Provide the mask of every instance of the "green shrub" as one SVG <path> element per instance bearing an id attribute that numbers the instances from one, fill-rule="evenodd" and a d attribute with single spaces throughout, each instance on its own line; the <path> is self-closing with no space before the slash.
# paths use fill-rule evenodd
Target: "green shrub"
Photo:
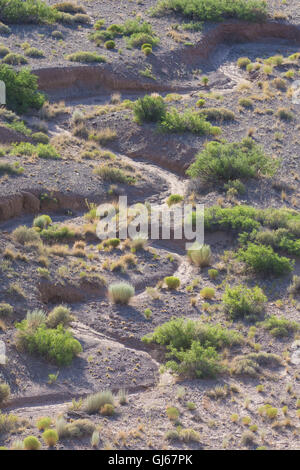
<path id="1" fill-rule="evenodd" d="M 60 159 L 61 157 L 53 146 L 49 144 L 43 144 L 41 143 L 37 145 L 36 150 L 37 155 L 39 158 L 48 159 Z"/>
<path id="2" fill-rule="evenodd" d="M 26 227 L 27 226 L 18 226 L 12 233 L 12 237 L 16 242 L 21 244 L 24 245 L 27 243 L 31 243 L 40 241 L 40 237 L 38 233 L 37 233 L 35 229 Z"/>
<path id="3" fill-rule="evenodd" d="M 41 238 L 45 240 L 50 242 L 52 241 L 56 241 L 72 239 L 73 238 L 75 234 L 69 227 L 65 226 L 60 227 L 57 225 L 53 225 L 46 228 L 48 229 L 43 229 L 40 233 Z"/>
<path id="4" fill-rule="evenodd" d="M 264 294 L 262 290 L 257 286 L 252 289 L 242 285 L 240 285 L 232 288 L 227 287 L 223 296 L 223 306 L 226 313 L 232 319 L 244 318 L 248 319 L 255 320 L 262 315 L 265 309 L 267 298 Z"/>
<path id="5" fill-rule="evenodd" d="M 276 337 L 282 337 L 287 336 L 293 332 L 295 332 L 299 330 L 299 323 L 294 321 L 289 320 L 283 317 L 278 318 L 274 315 L 272 315 L 262 322 L 260 324 L 262 327 L 270 332 L 270 334 Z"/>
<path id="6" fill-rule="evenodd" d="M 44 52 L 34 47 L 30 47 L 25 50 L 25 55 L 31 58 L 43 58 L 45 57 Z"/>
<path id="7" fill-rule="evenodd" d="M 200 292 L 201 297 L 205 299 L 212 299 L 215 295 L 215 289 L 210 287 L 204 287 Z"/>
<path id="8" fill-rule="evenodd" d="M 0 162 L 0 175 L 4 174 L 15 175 L 20 175 L 24 172 L 24 168 L 20 166 L 19 162 L 10 163 L 6 162 Z"/>
<path id="9" fill-rule="evenodd" d="M 237 61 L 237 63 L 238 67 L 242 68 L 246 68 L 251 62 L 251 60 L 247 57 L 240 57 Z"/>
<path id="10" fill-rule="evenodd" d="M 70 312 L 70 308 L 66 307 L 62 305 L 59 305 L 54 308 L 49 314 L 47 320 L 47 326 L 50 328 L 55 328 L 59 325 L 61 325 L 64 327 L 68 327 L 70 324 L 74 319 Z"/>
<path id="11" fill-rule="evenodd" d="M 102 406 L 100 410 L 100 413 L 105 416 L 112 416 L 115 412 L 114 406 L 111 404 L 106 404 Z"/>
<path id="12" fill-rule="evenodd" d="M 278 162 L 264 154 L 263 150 L 250 138 L 247 138 L 238 143 L 231 143 L 209 142 L 201 153 L 197 153 L 195 162 L 191 165 L 187 171 L 188 176 L 192 178 L 198 178 L 205 183 L 214 183 L 218 180 L 228 181 L 233 179 L 258 177 L 259 173 L 266 176 L 273 176 L 278 166 Z"/>
<path id="13" fill-rule="evenodd" d="M 179 417 L 180 414 L 178 409 L 175 407 L 169 407 L 166 409 L 166 413 L 168 417 L 171 421 L 177 421 Z"/>
<path id="14" fill-rule="evenodd" d="M 15 71 L 7 65 L 0 65 L 0 80 L 4 81 L 6 88 L 6 100 L 8 108 L 20 113 L 24 113 L 30 108 L 40 109 L 43 105 L 45 101 L 45 98 L 43 94 L 37 92 L 38 87 L 37 82 L 37 76 L 31 73 L 29 70 L 23 69 L 19 71 Z"/>
<path id="15" fill-rule="evenodd" d="M 115 41 L 111 40 L 107 40 L 109 41 L 106 41 L 104 45 L 105 45 L 106 49 L 110 50 L 115 48 Z"/>
<path id="16" fill-rule="evenodd" d="M 164 278 L 164 282 L 165 282 L 168 288 L 168 289 L 173 290 L 177 289 L 180 285 L 180 279 L 176 277 L 172 276 L 169 276 Z"/>
<path id="17" fill-rule="evenodd" d="M 160 129 L 165 132 L 171 132 L 178 133 L 189 132 L 200 135 L 219 135 L 221 132 L 220 128 L 213 126 L 208 122 L 206 121 L 206 117 L 199 112 L 195 112 L 191 110 L 187 110 L 182 113 L 179 113 L 176 108 L 172 108 L 171 110 L 166 112 L 161 121 L 160 125 Z"/>
<path id="18" fill-rule="evenodd" d="M 78 51 L 80 52 L 75 52 L 66 56 L 66 59 L 73 62 L 88 63 L 102 63 L 106 61 L 105 57 L 99 55 L 95 52 L 83 51 Z"/>
<path id="19" fill-rule="evenodd" d="M 226 18 L 234 18 L 249 21 L 259 22 L 267 18 L 267 4 L 265 1 L 257 0 L 236 0 L 234 1 L 222 0 L 159 0 L 153 11 L 154 14 L 161 14 L 170 10 L 176 12 L 180 13 L 187 17 L 194 19 L 198 19 L 202 21 L 222 21 Z"/>
<path id="20" fill-rule="evenodd" d="M 241 106 L 245 108 L 252 108 L 253 106 L 253 101 L 251 99 L 247 98 L 240 98 L 238 102 L 240 106 Z"/>
<path id="21" fill-rule="evenodd" d="M 47 215 L 41 215 L 37 217 L 36 217 L 33 222 L 33 227 L 37 227 L 41 229 L 45 229 L 46 228 L 52 223 L 52 219 Z"/>
<path id="22" fill-rule="evenodd" d="M 282 120 L 288 121 L 292 121 L 294 118 L 294 117 L 293 113 L 289 110 L 285 108 L 279 108 L 276 113 L 276 116 L 280 118 Z"/>
<path id="23" fill-rule="evenodd" d="M 214 280 L 218 277 L 219 273 L 218 270 L 214 269 L 209 269 L 208 272 L 208 276 L 209 274 L 210 279 Z"/>
<path id="24" fill-rule="evenodd" d="M 110 247 L 115 248 L 119 246 L 121 241 L 120 240 L 119 238 L 111 238 L 106 240 L 105 239 L 102 243 L 102 246 L 105 247 Z"/>
<path id="25" fill-rule="evenodd" d="M 11 30 L 9 27 L 0 21 L 0 34 L 2 35 L 6 35 L 10 34 Z"/>
<path id="26" fill-rule="evenodd" d="M 10 386 L 8 384 L 4 383 L 0 383 L 0 405 L 9 398 L 10 394 Z"/>
<path id="27" fill-rule="evenodd" d="M 121 283 L 116 283 L 109 286 L 109 294 L 113 302 L 119 304 L 128 304 L 131 298 L 135 295 L 135 291 L 134 287 L 129 284 L 124 282 L 119 282 Z"/>
<path id="28" fill-rule="evenodd" d="M 28 353 L 40 356 L 59 365 L 67 365 L 71 363 L 73 358 L 83 350 L 79 342 L 72 336 L 71 332 L 64 330 L 60 324 L 56 329 L 47 329 L 45 325 L 42 325 L 35 329 L 29 328 L 26 319 L 16 325 L 18 330 L 16 337 L 17 345 L 21 350 L 25 349 Z"/>
<path id="29" fill-rule="evenodd" d="M 43 432 L 42 437 L 44 441 L 48 446 L 49 447 L 54 447 L 58 440 L 58 434 L 56 430 L 52 429 L 48 429 Z"/>
<path id="30" fill-rule="evenodd" d="M 0 47 L 0 56 L 1 58 L 4 57 L 10 53 L 10 49 L 7 47 L 1 44 Z"/>
<path id="31" fill-rule="evenodd" d="M 39 418 L 36 424 L 39 431 L 44 430 L 49 429 L 52 423 L 52 419 L 49 417 L 41 417 L 43 418 Z"/>
<path id="32" fill-rule="evenodd" d="M 196 243 L 188 250 L 187 254 L 190 259 L 192 263 L 199 267 L 206 267 L 210 265 L 212 261 L 212 255 L 211 250 L 209 245 L 200 245 L 200 246 Z"/>
<path id="33" fill-rule="evenodd" d="M 45 133 L 41 132 L 35 132 L 37 133 L 33 133 L 32 136 L 33 141 L 36 143 L 48 144 L 50 139 L 49 138 Z"/>
<path id="34" fill-rule="evenodd" d="M 2 60 L 2 61 L 4 64 L 13 65 L 23 65 L 27 63 L 28 62 L 27 59 L 20 54 L 10 52 L 12 53 L 8 53 Z"/>
<path id="35" fill-rule="evenodd" d="M 29 436 L 25 438 L 23 442 L 24 444 L 24 449 L 27 450 L 39 450 L 41 446 L 41 445 L 38 439 L 34 436 Z"/>
<path id="36" fill-rule="evenodd" d="M 147 95 L 142 98 L 140 98 L 134 103 L 133 110 L 136 119 L 138 123 L 147 122 L 157 122 L 161 121 L 165 114 L 166 110 L 166 106 L 162 97 L 160 96 L 155 96 Z"/>
<path id="37" fill-rule="evenodd" d="M 90 395 L 84 400 L 83 404 L 83 408 L 85 412 L 89 414 L 93 414 L 99 412 L 102 407 L 107 404 L 114 405 L 114 398 L 112 392 L 109 390 L 105 390 L 92 395 Z"/>
<path id="38" fill-rule="evenodd" d="M 214 108 L 210 107 L 212 108 L 206 108 L 199 111 L 199 115 L 205 116 L 208 121 L 216 121 L 221 122 L 234 121 L 235 119 L 235 115 L 232 111 L 225 108 Z M 199 101 L 200 102 L 205 100 L 199 100 L 197 103 L 198 108 L 200 105 Z"/>
<path id="39" fill-rule="evenodd" d="M 166 202 L 169 207 L 175 204 L 177 204 L 181 202 L 184 198 L 182 195 L 177 194 L 174 194 L 170 195 Z"/>
<path id="40" fill-rule="evenodd" d="M 111 183 L 116 183 L 129 184 L 134 183 L 135 179 L 127 174 L 123 170 L 119 168 L 115 168 L 108 165 L 103 164 L 94 168 L 94 174 L 98 175 L 99 176 L 105 181 L 107 181 Z"/>
<path id="41" fill-rule="evenodd" d="M 53 9 L 44 2 L 40 0 L 0 0 L 0 20 L 9 23 L 22 23 L 20 24 L 29 23 L 37 24 L 40 23 L 52 23 L 57 19 L 59 15 L 55 9 Z"/>
<path id="42" fill-rule="evenodd" d="M 145 33 L 141 32 L 139 33 L 135 33 L 130 36 L 127 42 L 128 42 L 129 47 L 140 47 L 145 43 L 149 44 L 153 47 L 159 43 L 159 39 L 156 37 L 152 35 Z"/>
<path id="43" fill-rule="evenodd" d="M 263 274 L 273 274 L 278 276 L 283 275 L 292 271 L 294 262 L 285 257 L 282 257 L 275 253 L 272 247 L 261 245 L 260 246 L 253 243 L 249 243 L 246 249 L 240 249 L 237 254 L 238 259 L 246 263 L 246 265 L 253 269 L 255 272 Z"/>
<path id="44" fill-rule="evenodd" d="M 57 3 L 53 5 L 53 8 L 59 11 L 67 13 L 85 13 L 85 10 L 83 6 L 75 4 L 76 3 L 70 2 L 60 2 L 62 3 Z"/>

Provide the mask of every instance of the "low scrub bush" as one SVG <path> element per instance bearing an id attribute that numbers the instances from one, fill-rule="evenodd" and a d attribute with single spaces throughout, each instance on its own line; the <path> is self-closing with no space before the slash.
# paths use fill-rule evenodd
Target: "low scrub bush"
<path id="1" fill-rule="evenodd" d="M 52 419 L 49 417 L 41 417 L 43 418 L 39 418 L 36 424 L 39 431 L 43 430 L 43 431 L 49 428 L 51 428 L 50 427 L 52 423 Z"/>
<path id="2" fill-rule="evenodd" d="M 48 429 L 43 432 L 42 437 L 45 443 L 48 447 L 52 447 L 55 446 L 59 438 L 58 439 L 58 434 L 56 430 L 52 429 Z"/>
<path id="3" fill-rule="evenodd" d="M 39 109 L 43 106 L 45 99 L 44 95 L 38 92 L 37 77 L 28 70 L 24 69 L 16 71 L 7 65 L 1 63 L 0 68 L 0 79 L 6 84 L 6 101 L 8 108 L 19 113 L 24 113 L 30 108 Z"/>
<path id="4" fill-rule="evenodd" d="M 109 390 L 105 390 L 89 396 L 84 400 L 83 404 L 83 408 L 86 413 L 91 414 L 98 413 L 103 406 L 109 404 L 113 406 L 114 404 L 114 398 L 112 392 Z"/>
<path id="5" fill-rule="evenodd" d="M 8 399 L 10 395 L 10 388 L 8 384 L 6 383 L 0 383 L 0 405 Z"/>
<path id="6" fill-rule="evenodd" d="M 55 328 L 59 325 L 61 325 L 64 327 L 68 327 L 70 324 L 74 319 L 70 312 L 70 308 L 67 307 L 62 305 L 59 305 L 54 308 L 49 314 L 47 318 L 47 324 L 49 328 Z"/>
<path id="7" fill-rule="evenodd" d="M 164 282 L 165 282 L 168 288 L 168 289 L 172 290 L 176 290 L 180 285 L 180 279 L 176 277 L 172 276 L 169 276 L 164 278 Z"/>
<path id="8" fill-rule="evenodd" d="M 12 237 L 14 241 L 23 245 L 27 243 L 35 243 L 40 241 L 40 237 L 36 230 L 32 228 L 28 228 L 28 227 L 24 225 L 25 226 L 20 226 L 15 229 L 12 233 Z"/>
<path id="9" fill-rule="evenodd" d="M 255 320 L 262 315 L 265 309 L 267 298 L 264 294 L 262 290 L 257 286 L 252 289 L 242 285 L 231 288 L 227 287 L 223 296 L 223 306 L 226 313 L 231 319 L 236 319 L 243 318 L 248 319 Z"/>
<path id="10" fill-rule="evenodd" d="M 121 304 L 128 304 L 130 300 L 135 294 L 135 290 L 133 286 L 127 283 L 123 282 L 119 283 L 116 283 L 109 286 L 109 295 L 114 303 Z"/>
<path id="11" fill-rule="evenodd" d="M 271 247 L 262 245 L 257 245 L 253 243 L 249 243 L 247 248 L 239 250 L 237 255 L 238 259 L 246 263 L 246 265 L 253 269 L 255 272 L 263 274 L 273 274 L 277 276 L 283 275 L 288 273 L 292 271 L 294 262 L 285 257 L 279 256 Z"/>
<path id="12" fill-rule="evenodd" d="M 154 95 L 147 95 L 144 97 L 139 99 L 134 103 L 133 110 L 136 121 L 140 123 L 145 122 L 160 122 L 165 115 L 166 111 L 166 106 L 162 97 L 157 95 L 153 96 Z"/>
<path id="13" fill-rule="evenodd" d="M 274 314 L 259 324 L 262 326 L 262 327 L 270 332 L 270 334 L 276 337 L 282 337 L 290 335 L 290 334 L 299 330 L 299 322 L 289 320 L 283 317 L 278 318 Z"/>
<path id="14" fill-rule="evenodd" d="M 49 6 L 42 0 L 0 0 L 0 20 L 6 23 L 17 24 L 31 23 L 35 24 L 44 23 L 52 23 L 56 21 L 59 16 L 57 11 Z"/>
<path id="15" fill-rule="evenodd" d="M 86 63 L 102 63 L 106 61 L 105 57 L 101 56 L 95 52 L 83 51 L 78 51 L 80 52 L 75 52 L 66 56 L 66 59 L 73 62 Z"/>
<path id="16" fill-rule="evenodd" d="M 23 56 L 21 54 L 9 52 L 2 60 L 2 61 L 4 64 L 13 65 L 23 65 L 28 63 L 27 59 Z"/>
<path id="17" fill-rule="evenodd" d="M 210 287 L 204 287 L 200 292 L 201 297 L 205 299 L 210 299 L 214 298 L 215 294 L 215 289 Z"/>
<path id="18" fill-rule="evenodd" d="M 14 309 L 11 305 L 7 303 L 1 302 L 0 305 L 0 319 L 3 318 L 10 317 L 12 314 Z"/>
<path id="19" fill-rule="evenodd" d="M 42 230 L 43 229 L 47 228 L 52 222 L 52 219 L 47 215 L 41 215 L 37 217 L 36 217 L 33 222 L 33 227 L 37 227 Z"/>
<path id="20" fill-rule="evenodd" d="M 159 15 L 169 11 L 179 12 L 186 17 L 203 21 L 222 21 L 227 18 L 234 18 L 242 20 L 258 22 L 265 20 L 267 17 L 267 2 L 260 0 L 234 0 L 236 1 L 227 0 L 159 0 L 153 11 L 153 15 Z"/>
<path id="21" fill-rule="evenodd" d="M 218 180 L 223 181 L 227 181 L 239 178 L 250 178 L 257 177 L 261 174 L 267 176 L 273 176 L 278 166 L 278 162 L 272 158 L 265 155 L 262 149 L 250 138 L 246 138 L 239 143 L 231 143 L 209 142 L 201 153 L 197 153 L 195 162 L 188 168 L 187 173 L 191 178 L 198 178 L 205 183 L 214 183 Z"/>
<path id="22" fill-rule="evenodd" d="M 39 450 L 41 446 L 41 445 L 38 439 L 34 436 L 29 436 L 25 438 L 23 442 L 25 451 L 26 450 Z"/>
<path id="23" fill-rule="evenodd" d="M 215 126 L 213 126 L 206 120 L 206 116 L 197 111 L 187 110 L 182 113 L 179 113 L 176 108 L 172 108 L 171 110 L 166 112 L 160 123 L 160 127 L 161 131 L 166 132 L 172 132 L 177 133 L 190 132 L 199 135 L 218 135 L 221 133 L 221 129 Z"/>

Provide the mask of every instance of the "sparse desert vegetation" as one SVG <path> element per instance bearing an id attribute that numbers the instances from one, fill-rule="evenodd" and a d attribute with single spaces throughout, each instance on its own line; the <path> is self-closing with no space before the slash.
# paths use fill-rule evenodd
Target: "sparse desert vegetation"
<path id="1" fill-rule="evenodd" d="M 294 450 L 299 448 L 300 389 L 299 385 L 300 321 L 300 206 L 299 139 L 300 15 L 297 2 L 271 0 L 150 0 L 115 3 L 107 1 L 0 0 L 0 441 L 1 450 L 109 450 L 113 452 L 142 450 L 191 452 L 198 450 Z"/>

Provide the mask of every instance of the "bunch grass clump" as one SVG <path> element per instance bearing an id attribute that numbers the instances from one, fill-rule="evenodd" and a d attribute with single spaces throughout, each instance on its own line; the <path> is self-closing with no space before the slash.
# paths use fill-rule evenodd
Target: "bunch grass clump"
<path id="1" fill-rule="evenodd" d="M 119 282 L 121 283 L 115 283 L 109 286 L 109 295 L 114 303 L 119 304 L 128 304 L 130 300 L 134 295 L 135 294 L 135 290 L 133 286 L 129 284 L 124 282 Z"/>

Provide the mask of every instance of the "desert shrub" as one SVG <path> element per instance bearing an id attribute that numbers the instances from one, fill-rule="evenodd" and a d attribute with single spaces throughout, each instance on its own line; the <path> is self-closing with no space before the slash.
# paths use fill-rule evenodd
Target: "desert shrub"
<path id="1" fill-rule="evenodd" d="M 270 334 L 276 337 L 282 337 L 287 336 L 293 332 L 299 331 L 299 322 L 289 320 L 283 317 L 283 316 L 279 318 L 274 315 L 272 315 L 262 322 L 260 324 L 262 327 L 270 332 Z"/>
<path id="2" fill-rule="evenodd" d="M 214 347 L 203 347 L 199 341 L 193 341 L 189 349 L 184 351 L 182 350 L 173 350 L 172 354 L 179 362 L 172 360 L 167 362 L 165 365 L 178 375 L 190 376 L 194 376 L 198 378 L 209 377 L 215 377 L 218 373 L 222 372 L 223 368 L 220 363 L 220 357 Z"/>
<path id="3" fill-rule="evenodd" d="M 238 102 L 240 106 L 241 106 L 245 108 L 252 108 L 253 106 L 253 101 L 251 99 L 247 98 L 240 98 Z"/>
<path id="4" fill-rule="evenodd" d="M 173 205 L 181 202 L 184 198 L 182 195 L 176 194 L 171 194 L 167 200 L 167 204 L 169 207 Z"/>
<path id="5" fill-rule="evenodd" d="M 276 113 L 276 116 L 282 120 L 288 121 L 292 121 L 294 118 L 294 116 L 292 112 L 286 108 L 279 108 Z"/>
<path id="6" fill-rule="evenodd" d="M 180 414 L 178 409 L 175 407 L 168 407 L 166 410 L 167 417 L 172 421 L 177 421 L 177 418 L 178 420 Z"/>
<path id="7" fill-rule="evenodd" d="M 63 423 L 59 423 L 64 437 L 75 438 L 79 438 L 88 435 L 92 435 L 95 429 L 95 426 L 93 422 L 88 419 L 78 419 L 63 426 Z M 59 437 L 61 437 L 60 434 Z"/>
<path id="8" fill-rule="evenodd" d="M 203 345 L 211 346 L 218 349 L 223 347 L 241 344 L 242 338 L 236 331 L 227 329 L 218 324 L 214 325 L 203 323 L 199 321 L 187 320 L 183 318 L 174 318 L 169 321 L 157 327 L 152 334 L 143 337 L 143 341 L 147 343 L 154 342 L 163 345 L 180 350 L 181 349 L 188 349 L 193 341 L 199 341 Z"/>
<path id="9" fill-rule="evenodd" d="M 39 431 L 44 430 L 49 429 L 52 423 L 52 419 L 49 417 L 41 417 L 43 418 L 39 418 L 36 424 Z"/>
<path id="10" fill-rule="evenodd" d="M 16 325 L 17 329 L 16 342 L 19 349 L 27 351 L 28 353 L 40 356 L 59 365 L 66 365 L 70 364 L 73 358 L 83 350 L 80 344 L 69 331 L 64 330 L 60 324 L 56 329 L 49 329 L 43 324 L 36 329 L 28 327 L 28 320 L 24 320 Z"/>
<path id="11" fill-rule="evenodd" d="M 209 269 L 208 272 L 208 276 L 209 274 L 210 279 L 214 280 L 218 277 L 219 273 L 218 270 L 214 269 Z"/>
<path id="12" fill-rule="evenodd" d="M 41 58 L 45 57 L 44 52 L 34 47 L 30 47 L 25 50 L 25 55 L 31 58 Z"/>
<path id="13" fill-rule="evenodd" d="M 26 319 L 26 323 L 27 327 L 31 329 L 35 329 L 44 324 L 45 324 L 46 320 L 46 315 L 44 311 L 42 310 L 36 309 L 30 312 L 27 312 Z"/>
<path id="14" fill-rule="evenodd" d="M 249 446 L 254 445 L 257 443 L 255 433 L 249 430 L 242 432 L 241 440 L 241 444 L 244 446 Z"/>
<path id="15" fill-rule="evenodd" d="M 124 282 L 119 282 L 121 283 L 116 283 L 109 286 L 109 294 L 113 302 L 119 304 L 127 304 L 130 300 L 135 294 L 135 290 L 133 286 L 129 284 Z"/>
<path id="16" fill-rule="evenodd" d="M 206 183 L 214 183 L 218 180 L 227 181 L 239 178 L 249 178 L 256 177 L 260 174 L 267 176 L 273 176 L 278 166 L 278 162 L 270 157 L 266 156 L 263 150 L 250 138 L 244 138 L 241 142 L 235 143 L 231 143 L 209 142 L 201 153 L 197 153 L 195 162 L 188 168 L 187 173 L 191 178 L 197 178 Z"/>
<path id="17" fill-rule="evenodd" d="M 37 217 L 36 217 L 33 222 L 33 227 L 37 227 L 41 229 L 45 229 L 46 228 L 52 223 L 52 219 L 47 215 L 41 215 Z"/>
<path id="18" fill-rule="evenodd" d="M 45 99 L 44 94 L 38 93 L 37 76 L 33 74 L 28 70 L 24 69 L 16 71 L 7 65 L 3 64 L 0 67 L 0 80 L 4 81 L 6 88 L 6 100 L 8 108 L 19 113 L 25 112 L 30 108 L 40 109 L 44 103 Z"/>
<path id="19" fill-rule="evenodd" d="M 45 133 L 41 132 L 35 132 L 37 133 L 33 133 L 32 136 L 33 141 L 36 143 L 48 144 L 49 142 L 49 138 Z"/>
<path id="20" fill-rule="evenodd" d="M 4 174 L 15 175 L 15 176 L 20 175 L 24 172 L 24 168 L 19 165 L 19 162 L 12 163 L 12 164 L 7 162 L 4 162 L 0 163 L 0 175 Z"/>
<path id="21" fill-rule="evenodd" d="M 101 408 L 105 405 L 109 404 L 113 406 L 114 404 L 114 398 L 112 392 L 109 390 L 105 390 L 92 395 L 90 395 L 84 400 L 83 404 L 83 408 L 85 412 L 89 414 L 93 414 L 99 412 Z"/>
<path id="22" fill-rule="evenodd" d="M 9 398 L 10 394 L 10 386 L 6 383 L 0 383 L 0 405 Z"/>
<path id="23" fill-rule="evenodd" d="M 97 448 L 98 444 L 99 446 L 100 439 L 100 435 L 99 431 L 97 431 L 95 430 L 92 435 L 91 440 L 91 445 L 93 448 Z"/>
<path id="24" fill-rule="evenodd" d="M 168 288 L 168 289 L 173 290 L 177 289 L 180 285 L 180 279 L 176 277 L 172 276 L 169 276 L 164 278 L 164 282 L 165 282 Z"/>
<path id="25" fill-rule="evenodd" d="M 111 50 L 109 49 L 114 49 L 116 44 L 115 45 L 115 41 L 111 40 L 107 40 L 109 41 L 106 41 L 104 45 L 105 45 L 106 49 Z"/>
<path id="26" fill-rule="evenodd" d="M 40 237 L 38 233 L 33 228 L 29 228 L 24 225 L 25 226 L 20 226 L 15 229 L 12 233 L 12 236 L 13 240 L 23 245 L 27 243 L 31 243 L 40 241 Z"/>
<path id="27" fill-rule="evenodd" d="M 223 306 L 226 313 L 233 319 L 244 318 L 254 320 L 263 314 L 267 300 L 267 298 L 264 294 L 262 290 L 257 286 L 252 289 L 242 285 L 231 288 L 227 287 L 223 296 Z"/>
<path id="28" fill-rule="evenodd" d="M 223 370 L 217 349 L 227 346 L 242 343 L 242 338 L 237 332 L 225 329 L 220 325 L 211 325 L 202 323 L 198 321 L 188 320 L 180 318 L 170 320 L 170 321 L 156 328 L 152 334 L 148 335 L 143 338 L 143 342 L 154 342 L 166 346 L 168 352 L 166 356 L 172 359 L 166 363 L 167 367 L 179 375 L 195 376 L 200 378 L 214 376 Z"/>
<path id="29" fill-rule="evenodd" d="M 246 68 L 251 62 L 251 60 L 247 57 L 240 57 L 237 61 L 237 63 L 238 67 L 242 68 Z"/>
<path id="30" fill-rule="evenodd" d="M 134 183 L 135 179 L 131 176 L 130 176 L 121 169 L 104 164 L 101 165 L 94 168 L 94 173 L 99 176 L 105 181 L 107 181 L 111 183 L 116 183 L 129 184 Z"/>
<path id="31" fill-rule="evenodd" d="M 205 299 L 212 299 L 215 295 L 215 289 L 210 287 L 204 287 L 200 292 L 201 297 Z"/>
<path id="32" fill-rule="evenodd" d="M 208 121 L 213 121 L 224 122 L 231 121 L 235 120 L 235 114 L 230 110 L 220 107 L 222 108 L 206 108 L 199 111 L 199 114 L 205 116 Z M 199 100 L 197 103 L 198 108 L 200 105 L 199 101 L 200 102 L 205 100 Z"/>
<path id="33" fill-rule="evenodd" d="M 24 449 L 27 450 L 39 450 L 41 446 L 41 445 L 38 439 L 34 436 L 29 436 L 25 438 L 23 442 L 24 444 Z"/>
<path id="34" fill-rule="evenodd" d="M 283 275 L 292 271 L 294 262 L 285 257 L 279 256 L 271 247 L 262 245 L 257 245 L 253 243 L 249 243 L 245 249 L 240 249 L 237 254 L 238 259 L 246 263 L 246 265 L 253 269 L 255 272 L 263 274 L 273 274 L 278 276 Z"/>
<path id="35" fill-rule="evenodd" d="M 232 362 L 232 372 L 237 375 L 244 375 L 248 376 L 253 377 L 257 376 L 261 371 L 260 366 L 266 367 L 270 367 L 277 366 L 281 365 L 281 358 L 275 354 L 271 354 L 264 352 L 260 352 L 258 353 L 251 353 L 244 355 L 235 357 Z"/>
<path id="36" fill-rule="evenodd" d="M 146 33 L 150 35 L 154 34 L 153 33 L 152 26 L 149 22 L 143 21 L 139 19 L 130 19 L 126 20 L 122 28 L 122 33 L 127 36 L 131 36 L 132 34 L 141 33 Z"/>
<path id="37" fill-rule="evenodd" d="M 138 123 L 147 122 L 157 122 L 161 121 L 165 114 L 166 110 L 166 106 L 162 97 L 157 95 L 151 96 L 152 95 L 147 95 L 142 98 L 140 98 L 134 103 L 133 110 L 136 119 Z"/>
<path id="38" fill-rule="evenodd" d="M 75 23 L 84 24 L 90 24 L 91 22 L 91 18 L 86 14 L 76 13 L 73 18 Z"/>
<path id="39" fill-rule="evenodd" d="M 69 227 L 65 226 L 52 225 L 47 228 L 48 229 L 43 229 L 40 233 L 41 238 L 45 240 L 50 242 L 64 240 L 72 239 L 74 237 L 75 233 Z"/>
<path id="40" fill-rule="evenodd" d="M 54 308 L 49 314 L 47 318 L 47 324 L 49 328 L 55 328 L 59 325 L 61 325 L 65 327 L 69 326 L 70 324 L 74 319 L 70 312 L 70 308 L 67 307 L 62 305 L 59 305 Z"/>
<path id="41" fill-rule="evenodd" d="M 212 255 L 211 250 L 209 245 L 200 245 L 196 243 L 188 250 L 187 254 L 192 263 L 199 267 L 206 267 L 210 265 L 212 261 Z"/>
<path id="42" fill-rule="evenodd" d="M 85 11 L 84 7 L 76 4 L 72 2 L 60 2 L 62 3 L 57 3 L 53 5 L 53 8 L 59 11 L 67 13 L 85 13 Z"/>
<path id="43" fill-rule="evenodd" d="M 22 23 L 20 24 L 29 23 L 37 24 L 40 23 L 53 23 L 58 17 L 57 11 L 53 9 L 49 6 L 43 1 L 39 0 L 0 0 L 0 20 L 9 23 Z"/>
<path id="44" fill-rule="evenodd" d="M 42 437 L 44 441 L 48 446 L 49 447 L 54 447 L 58 440 L 58 434 L 56 430 L 52 429 L 48 429 L 43 432 Z"/>
<path id="45" fill-rule="evenodd" d="M 78 51 L 80 52 L 75 52 L 66 56 L 66 59 L 73 62 L 88 63 L 102 63 L 106 61 L 105 57 L 101 56 L 95 52 L 85 51 Z"/>
<path id="46" fill-rule="evenodd" d="M 258 214 L 257 210 L 253 207 L 249 206 L 238 205 L 233 207 L 223 208 L 219 206 L 213 206 L 205 210 L 204 220 L 205 222 L 205 229 L 214 230 L 218 228 L 223 229 L 229 229 L 237 231 L 251 231 L 255 229 L 259 228 L 260 225 L 257 219 L 258 218 Z M 194 215 L 197 217 L 197 214 Z"/>
<path id="47" fill-rule="evenodd" d="M 61 31 L 55 30 L 56 31 L 52 31 L 51 36 L 53 38 L 58 40 L 62 40 L 63 39 L 63 35 Z"/>
<path id="48" fill-rule="evenodd" d="M 235 18 L 248 21 L 258 22 L 267 19 L 267 4 L 265 1 L 257 0 L 237 0 L 233 1 L 223 0 L 159 0 L 153 11 L 153 14 L 161 14 L 170 11 L 178 12 L 193 19 L 198 19 L 202 21 L 222 21 L 226 18 Z"/>
<path id="49" fill-rule="evenodd" d="M 36 150 L 37 155 L 39 158 L 48 159 L 60 159 L 61 157 L 57 151 L 52 145 L 48 144 L 43 144 L 41 143 L 37 145 Z"/>
<path id="50" fill-rule="evenodd" d="M 286 80 L 283 79 L 279 77 L 277 77 L 272 81 L 272 85 L 276 88 L 281 91 L 286 91 L 287 89 L 287 84 Z"/>
<path id="51" fill-rule="evenodd" d="M 27 63 L 28 62 L 26 58 L 21 55 L 22 54 L 14 53 L 11 52 L 7 54 L 2 60 L 3 63 L 9 65 L 23 65 Z"/>
<path id="52" fill-rule="evenodd" d="M 105 239 L 102 243 L 103 248 L 104 247 L 108 247 L 115 248 L 119 246 L 121 241 L 120 240 L 119 238 L 111 238 L 106 240 Z"/>
<path id="53" fill-rule="evenodd" d="M 195 112 L 191 110 L 187 110 L 182 113 L 179 113 L 176 108 L 171 108 L 171 110 L 166 112 L 162 119 L 160 123 L 160 127 L 161 131 L 166 132 L 171 132 L 178 133 L 189 132 L 200 135 L 219 135 L 221 132 L 220 128 L 213 126 L 208 122 L 207 123 L 206 117 L 199 112 Z"/>
<path id="54" fill-rule="evenodd" d="M 0 435 L 14 431 L 19 427 L 19 420 L 17 416 L 12 414 L 2 414 L 0 410 Z"/>
<path id="55" fill-rule="evenodd" d="M 152 47 L 158 44 L 160 40 L 156 37 L 147 33 L 139 32 L 140 33 L 135 33 L 130 36 L 127 42 L 130 47 L 141 47 L 143 44 L 148 43 L 146 44 L 151 44 Z"/>
<path id="56" fill-rule="evenodd" d="M 3 318 L 8 317 L 12 315 L 14 309 L 11 305 L 7 303 L 1 302 L 0 305 L 0 318 Z"/>

